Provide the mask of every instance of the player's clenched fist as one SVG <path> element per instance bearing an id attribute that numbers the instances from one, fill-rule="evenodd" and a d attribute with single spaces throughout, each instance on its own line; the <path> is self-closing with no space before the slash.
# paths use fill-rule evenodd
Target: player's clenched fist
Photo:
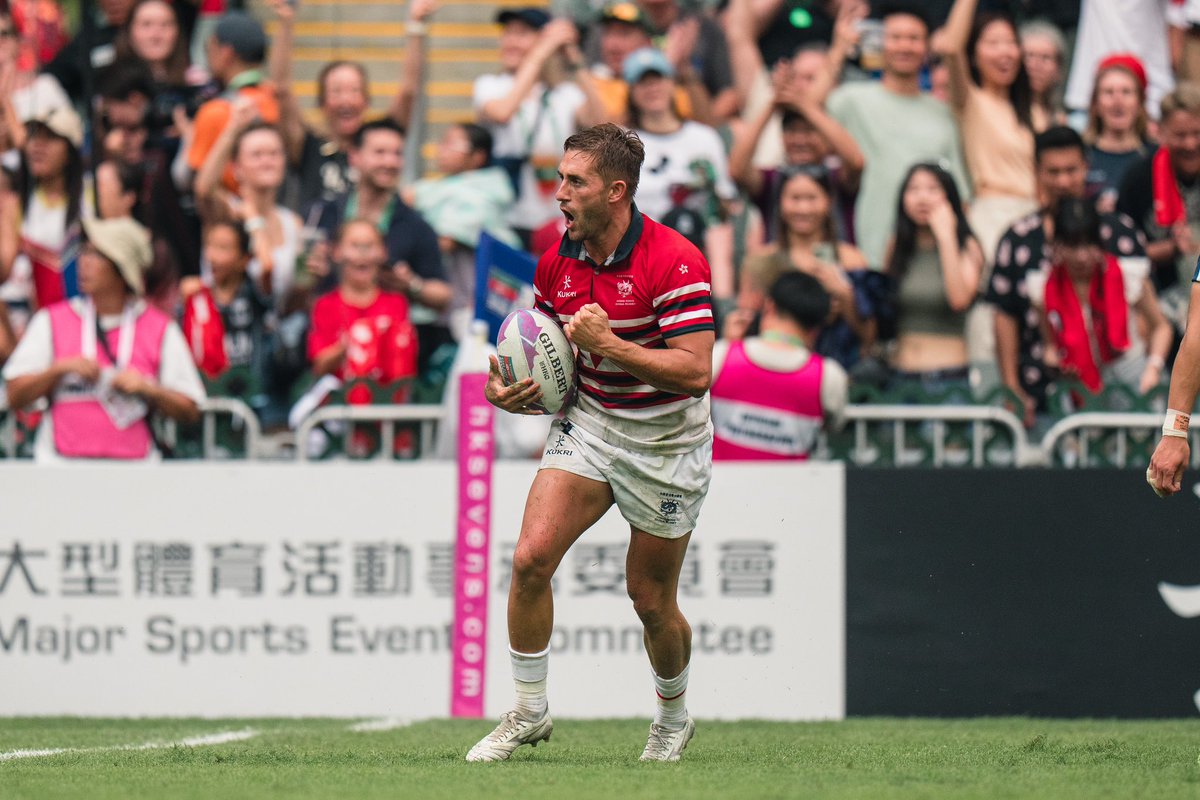
<path id="1" fill-rule="evenodd" d="M 581 307 L 567 324 L 564 329 L 568 338 L 578 346 L 590 352 L 597 352 L 598 346 L 602 344 L 606 338 L 612 335 L 609 317 L 602 307 L 594 302 Z"/>
<path id="2" fill-rule="evenodd" d="M 532 415 L 541 415 L 543 411 L 529 407 L 542 399 L 542 392 L 540 387 L 531 377 L 507 386 L 500 372 L 498 359 L 494 356 L 489 356 L 489 376 L 485 388 L 485 396 L 489 403 L 509 413 Z"/>

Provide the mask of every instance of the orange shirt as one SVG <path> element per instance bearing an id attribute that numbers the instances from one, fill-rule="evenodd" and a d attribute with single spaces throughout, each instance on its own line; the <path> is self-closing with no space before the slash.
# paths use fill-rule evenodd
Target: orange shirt
<path id="1" fill-rule="evenodd" d="M 602 77 L 593 75 L 593 81 L 603 104 L 608 119 L 628 122 L 628 102 L 629 88 L 625 81 L 616 77 Z M 680 86 L 675 86 L 674 99 L 676 109 L 681 119 L 692 119 L 691 101 L 686 89 Z"/>
<path id="2" fill-rule="evenodd" d="M 187 155 L 188 166 L 194 173 L 199 170 L 211 151 L 216 141 L 229 122 L 231 115 L 231 101 L 222 95 L 205 103 L 199 109 L 194 120 L 193 139 Z M 277 124 L 280 118 L 279 108 L 273 86 L 267 83 L 242 87 L 237 90 L 238 95 L 251 98 L 258 107 L 261 118 L 268 123 Z M 226 167 L 222 184 L 230 191 L 236 193 L 238 186 L 231 164 Z"/>

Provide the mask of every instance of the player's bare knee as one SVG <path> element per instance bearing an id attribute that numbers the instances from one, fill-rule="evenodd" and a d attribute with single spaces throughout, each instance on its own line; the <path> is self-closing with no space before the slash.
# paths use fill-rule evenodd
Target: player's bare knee
<path id="1" fill-rule="evenodd" d="M 545 550 L 536 547 L 524 545 L 518 545 L 513 556 L 512 575 L 513 587 L 519 590 L 539 590 L 549 586 L 557 564 Z"/>
<path id="2" fill-rule="evenodd" d="M 651 582 L 633 583 L 628 585 L 628 594 L 633 603 L 635 612 L 647 629 L 657 629 L 678 616 L 676 603 L 670 593 L 665 591 L 662 585 Z"/>

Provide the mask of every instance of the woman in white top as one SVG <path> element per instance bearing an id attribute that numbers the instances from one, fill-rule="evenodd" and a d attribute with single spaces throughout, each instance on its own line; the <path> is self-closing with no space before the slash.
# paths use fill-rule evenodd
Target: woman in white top
<path id="1" fill-rule="evenodd" d="M 725 204 L 736 199 L 737 190 L 729 174 L 727 153 L 721 138 L 713 128 L 698 122 L 683 119 L 674 105 L 674 70 L 664 54 L 652 47 L 633 52 L 625 61 L 623 75 L 630 88 L 628 119 L 644 144 L 645 153 L 636 196 L 637 207 L 646 215 L 676 229 L 696 244 L 710 262 L 714 300 L 719 304 L 732 301 L 735 294 L 733 262 L 733 230 L 727 219 Z"/>
<path id="2" fill-rule="evenodd" d="M 248 268 L 248 274 L 259 286 L 264 296 L 273 297 L 278 308 L 293 285 L 297 255 L 300 251 L 301 220 L 294 212 L 278 204 L 276 198 L 285 178 L 286 156 L 282 134 L 276 127 L 257 120 L 257 111 L 253 103 L 237 101 L 234 105 L 232 120 L 221 134 L 197 176 L 195 189 L 202 218 L 205 222 L 217 219 L 241 220 L 251 237 L 254 257 Z M 233 163 L 239 190 L 236 195 L 221 187 L 221 177 L 229 160 Z"/>
<path id="3" fill-rule="evenodd" d="M 55 108 L 50 112 L 26 123 L 17 176 L 12 190 L 0 193 L 0 300 L 8 304 L 16 330 L 20 332 L 32 311 L 77 294 L 74 253 L 79 239 L 84 180 L 80 147 L 83 137 L 82 124 L 75 112 L 65 108 Z"/>

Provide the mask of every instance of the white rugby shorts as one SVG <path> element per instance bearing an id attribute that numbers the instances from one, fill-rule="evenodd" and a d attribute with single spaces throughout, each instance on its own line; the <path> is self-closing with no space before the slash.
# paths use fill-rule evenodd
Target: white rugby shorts
<path id="1" fill-rule="evenodd" d="M 631 451 L 615 447 L 571 422 L 559 419 L 552 424 L 539 469 L 553 468 L 610 484 L 616 504 L 625 520 L 635 528 L 665 539 L 679 538 L 694 530 L 711 480 L 712 448 L 711 437 L 691 451 L 679 454 L 661 454 Z"/>

